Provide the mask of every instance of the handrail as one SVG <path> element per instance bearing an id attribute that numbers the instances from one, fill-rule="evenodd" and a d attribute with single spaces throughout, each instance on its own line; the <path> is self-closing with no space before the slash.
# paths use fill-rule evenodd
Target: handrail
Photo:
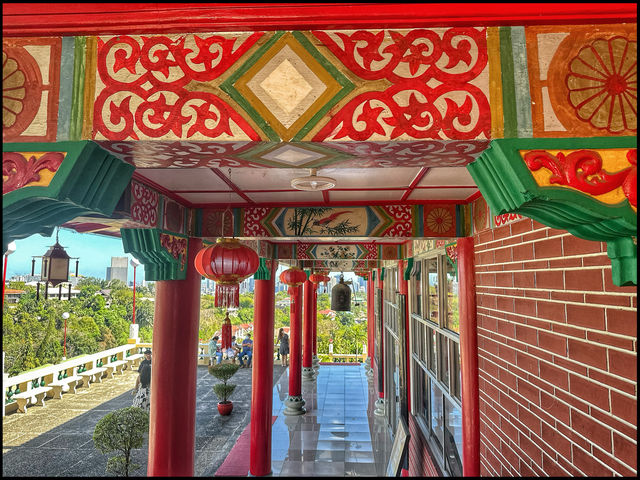
<path id="1" fill-rule="evenodd" d="M 124 360 L 132 352 L 151 344 L 138 344 L 130 343 L 92 354 L 82 355 L 78 357 L 64 361 L 58 364 L 45 366 L 10 377 L 3 373 L 3 418 L 6 414 L 7 407 L 18 406 L 12 398 L 15 393 L 14 387 L 18 387 L 21 393 L 43 385 L 47 385 L 61 377 L 71 377 L 82 371 L 90 370 L 98 366 L 106 365 L 118 360 Z"/>

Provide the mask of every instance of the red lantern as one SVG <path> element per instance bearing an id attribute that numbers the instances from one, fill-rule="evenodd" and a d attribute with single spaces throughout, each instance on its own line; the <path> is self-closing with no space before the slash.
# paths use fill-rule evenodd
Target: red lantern
<path id="1" fill-rule="evenodd" d="M 256 272 L 259 265 L 259 258 L 256 252 L 250 248 L 242 244 L 236 238 L 219 238 L 216 244 L 202 249 L 196 256 L 194 263 L 196 270 L 202 275 L 216 282 L 215 297 L 215 307 L 237 308 L 239 304 L 239 283 Z"/>
<path id="2" fill-rule="evenodd" d="M 317 285 L 323 281 L 324 275 L 318 273 L 314 273 L 309 276 L 309 280 L 316 285 Z"/>
<path id="3" fill-rule="evenodd" d="M 307 280 L 307 276 L 305 272 L 298 267 L 294 266 L 286 270 L 281 273 L 279 278 L 281 282 L 289 286 L 289 292 L 293 294 L 294 293 L 300 291 L 296 289 L 294 291 L 293 288 L 301 285 Z"/>

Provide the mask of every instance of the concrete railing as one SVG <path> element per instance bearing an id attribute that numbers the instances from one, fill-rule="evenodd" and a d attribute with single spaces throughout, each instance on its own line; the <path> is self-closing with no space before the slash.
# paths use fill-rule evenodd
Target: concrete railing
<path id="1" fill-rule="evenodd" d="M 140 349 L 152 345 L 131 343 L 92 354 L 83 355 L 66 360 L 58 364 L 45 366 L 38 368 L 10 377 L 3 373 L 3 389 L 4 393 L 3 410 L 3 417 L 8 413 L 17 409 L 17 402 L 11 398 L 16 394 L 40 387 L 48 385 L 62 377 L 71 377 L 83 371 L 87 371 L 100 366 L 104 366 L 116 361 L 125 360 L 129 355 L 137 353 Z M 4 354 L 3 356 L 3 371 L 4 369 Z"/>

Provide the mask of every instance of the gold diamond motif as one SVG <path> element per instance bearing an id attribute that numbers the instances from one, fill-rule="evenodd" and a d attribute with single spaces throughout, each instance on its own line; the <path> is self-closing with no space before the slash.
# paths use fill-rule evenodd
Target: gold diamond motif
<path id="1" fill-rule="evenodd" d="M 244 97 L 262 118 L 264 118 L 283 141 L 288 141 L 321 109 L 343 88 L 333 77 L 295 38 L 291 32 L 287 32 L 272 45 L 234 84 L 235 89 Z"/>

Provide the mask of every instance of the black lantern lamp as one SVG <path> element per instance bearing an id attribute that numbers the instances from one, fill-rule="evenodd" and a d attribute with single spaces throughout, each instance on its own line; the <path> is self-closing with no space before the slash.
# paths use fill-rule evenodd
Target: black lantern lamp
<path id="1" fill-rule="evenodd" d="M 45 299 L 47 298 L 49 282 L 54 287 L 60 284 L 59 295 L 59 300 L 62 295 L 62 283 L 69 283 L 69 263 L 71 258 L 59 243 L 59 229 L 56 235 L 56 243 L 42 256 L 41 279 L 45 285 Z M 34 274 L 35 266 L 35 256 L 32 262 L 32 275 Z M 78 265 L 79 261 L 76 257 L 76 278 L 78 274 Z M 69 300 L 71 292 L 71 284 L 69 284 Z M 39 300 L 39 282 L 37 296 Z"/>
<path id="2" fill-rule="evenodd" d="M 331 295 L 331 310 L 338 311 L 351 311 L 351 290 L 347 283 L 345 283 L 343 275 L 341 274 L 339 282 L 332 288 Z"/>

